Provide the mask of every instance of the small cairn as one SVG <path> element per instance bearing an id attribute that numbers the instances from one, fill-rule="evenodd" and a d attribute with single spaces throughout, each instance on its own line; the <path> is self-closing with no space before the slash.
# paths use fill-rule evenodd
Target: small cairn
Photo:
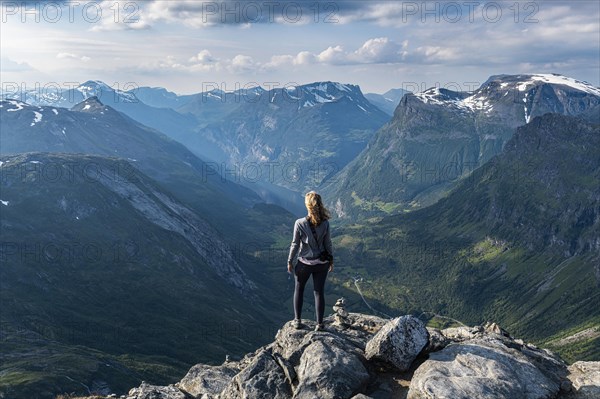
<path id="1" fill-rule="evenodd" d="M 335 313 L 334 318 L 334 324 L 346 329 L 349 325 L 348 320 L 349 313 L 345 310 L 345 299 L 343 298 L 338 299 L 333 307 Z"/>

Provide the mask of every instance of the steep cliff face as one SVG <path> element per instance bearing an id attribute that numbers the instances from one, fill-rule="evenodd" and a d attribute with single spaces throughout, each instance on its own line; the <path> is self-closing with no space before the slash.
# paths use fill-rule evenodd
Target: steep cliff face
<path id="1" fill-rule="evenodd" d="M 145 383 L 120 397 L 130 399 L 204 399 L 313 398 L 368 399 L 399 398 L 418 399 L 455 398 L 484 399 L 489 397 L 511 399 L 587 398 L 600 392 L 600 362 L 578 363 L 570 367 L 550 352 L 513 338 L 496 324 L 489 323 L 484 326 L 451 328 L 440 330 L 425 327 L 421 321 L 411 316 L 404 316 L 389 320 L 367 315 L 346 312 L 338 306 L 336 318 L 327 318 L 325 331 L 314 331 L 307 327 L 298 331 L 289 322 L 278 331 L 274 342 L 257 350 L 238 361 L 227 360 L 220 366 L 199 364 L 191 368 L 187 375 L 176 385 L 158 386 Z"/>
<path id="2" fill-rule="evenodd" d="M 433 88 L 420 93 L 405 95 L 396 109 L 392 120 L 378 131 L 365 150 L 336 176 L 323 190 L 341 218 L 354 218 L 361 216 L 382 215 L 416 209 L 435 202 L 444 195 L 464 177 L 500 153 L 517 128 L 546 113 L 585 116 L 600 103 L 600 88 L 559 75 L 494 75 L 474 92 L 457 92 L 441 88 Z"/>

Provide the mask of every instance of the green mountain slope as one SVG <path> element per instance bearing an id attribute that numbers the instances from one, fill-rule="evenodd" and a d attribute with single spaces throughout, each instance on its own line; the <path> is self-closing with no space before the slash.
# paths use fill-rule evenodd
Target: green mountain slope
<path id="1" fill-rule="evenodd" d="M 540 342 L 567 335 L 600 323 L 600 127 L 575 118 L 547 113 L 518 129 L 502 153 L 464 179 L 451 193 L 434 205 L 411 213 L 375 219 L 343 228 L 337 239 L 342 259 L 339 263 L 351 265 L 345 272 L 345 279 L 362 278 L 361 288 L 368 297 L 400 310 L 445 315 L 471 324 L 495 320 L 517 335 Z M 596 338 L 578 348 L 564 347 L 559 350 L 570 359 L 599 359 L 600 341 Z"/>
<path id="2" fill-rule="evenodd" d="M 269 267 L 277 259 L 251 260 L 250 249 L 233 245 L 191 209 L 142 173 L 132 168 L 124 168 L 122 159 L 86 155 L 29 153 L 1 158 L 0 223 L 2 238 L 0 280 L 2 366 L 0 391 L 12 398 L 50 398 L 52 393 L 73 391 L 86 393 L 85 386 L 106 384 L 111 390 L 119 392 L 144 379 L 171 382 L 200 358 L 213 363 L 222 361 L 226 354 L 242 354 L 271 339 L 273 329 L 287 317 L 284 301 L 290 295 L 283 287 L 277 288 L 268 277 Z M 289 214 L 280 210 L 255 208 L 250 212 L 259 219 L 268 211 L 272 224 L 290 225 Z"/>

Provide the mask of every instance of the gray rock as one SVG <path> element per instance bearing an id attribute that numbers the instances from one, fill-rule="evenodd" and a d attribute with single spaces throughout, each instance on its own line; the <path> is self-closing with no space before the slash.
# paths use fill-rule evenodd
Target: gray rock
<path id="1" fill-rule="evenodd" d="M 287 399 L 291 397 L 292 393 L 284 372 L 269 350 L 260 350 L 243 370 L 235 376 L 219 397 L 221 399 L 260 399 L 264 398 L 275 399 Z"/>
<path id="2" fill-rule="evenodd" d="M 535 366 L 529 358 L 517 350 L 505 346 L 500 340 L 489 338 L 479 338 L 463 343 L 450 345 L 441 351 L 433 353 L 414 373 L 407 399 L 435 398 L 470 399 L 532 399 L 552 399 L 559 393 L 560 381 L 550 379 Z"/>
<path id="3" fill-rule="evenodd" d="M 158 386 L 147 384 L 146 382 L 142 382 L 142 383 L 139 387 L 131 389 L 128 394 L 127 399 L 190 399 L 190 396 L 181 391 L 173 385 L 165 386 Z"/>
<path id="4" fill-rule="evenodd" d="M 587 362 L 579 361 L 568 367 L 569 374 L 568 377 L 572 385 L 572 392 L 562 397 L 566 399 L 596 399 L 600 398 L 600 362 Z"/>
<path id="5" fill-rule="evenodd" d="M 360 388 L 366 385 L 370 378 L 369 374 L 356 352 L 348 350 L 348 346 L 337 336 L 328 333 L 321 335 L 318 340 L 313 341 L 304 351 L 300 359 L 298 370 L 298 385 L 293 398 L 300 399 L 312 399 L 316 398 L 327 399 L 338 399 L 349 398 L 360 390 Z"/>
<path id="6" fill-rule="evenodd" d="M 440 330 L 435 328 L 431 328 L 427 327 L 427 332 L 428 330 L 429 336 L 428 343 L 424 350 L 427 353 L 433 352 L 441 350 L 447 346 L 450 342 L 450 340 L 444 336 Z"/>
<path id="7" fill-rule="evenodd" d="M 197 364 L 190 369 L 186 375 L 176 386 L 180 389 L 192 395 L 197 398 L 211 398 L 221 393 L 239 371 L 237 368 L 226 364 L 219 366 L 212 366 L 201 364 Z"/>
<path id="8" fill-rule="evenodd" d="M 504 346 L 512 347 L 519 350 L 519 352 L 526 356 L 530 362 L 534 365 L 547 377 L 551 380 L 557 382 L 561 387 L 569 381 L 567 377 L 568 372 L 567 365 L 556 355 L 546 349 L 530 348 L 526 346 L 514 345 L 507 345 L 507 343 L 503 341 Z"/>
<path id="9" fill-rule="evenodd" d="M 366 358 L 370 360 L 373 359 L 381 360 L 394 366 L 401 371 L 405 371 L 410 368 L 412 363 L 428 342 L 429 336 L 428 332 L 423 323 L 417 318 L 410 316 L 403 316 L 390 321 L 381 328 L 368 342 L 366 346 L 365 353 Z"/>
<path id="10" fill-rule="evenodd" d="M 350 399 L 373 399 L 369 396 L 367 396 L 363 394 L 358 394 L 354 396 Z"/>
<path id="11" fill-rule="evenodd" d="M 292 327 L 291 322 L 287 322 L 285 326 L 277 332 L 275 339 L 275 344 L 273 350 L 281 356 L 294 364 L 297 364 L 304 349 L 310 342 L 306 341 L 304 337 L 312 335 L 306 330 L 297 330 Z"/>
<path id="12" fill-rule="evenodd" d="M 472 339 L 479 335 L 482 330 L 478 327 L 468 327 L 454 327 L 445 329 L 441 331 L 446 338 L 455 342 L 459 342 Z"/>

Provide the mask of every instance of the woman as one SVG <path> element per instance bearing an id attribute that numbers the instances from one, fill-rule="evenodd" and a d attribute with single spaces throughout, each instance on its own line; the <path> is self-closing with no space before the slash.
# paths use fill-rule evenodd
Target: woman
<path id="1" fill-rule="evenodd" d="M 324 330 L 323 319 L 325 306 L 324 287 L 327 274 L 333 270 L 333 255 L 329 223 L 330 214 L 324 206 L 320 195 L 313 191 L 305 195 L 305 203 L 308 213 L 306 217 L 296 220 L 294 227 L 293 238 L 290 248 L 288 259 L 288 273 L 294 272 L 295 278 L 294 309 L 295 315 L 294 326 L 298 329 L 303 327 L 301 319 L 304 289 L 309 278 L 312 274 L 313 281 L 317 324 L 316 331 Z M 293 267 L 297 256 L 297 265 Z"/>

